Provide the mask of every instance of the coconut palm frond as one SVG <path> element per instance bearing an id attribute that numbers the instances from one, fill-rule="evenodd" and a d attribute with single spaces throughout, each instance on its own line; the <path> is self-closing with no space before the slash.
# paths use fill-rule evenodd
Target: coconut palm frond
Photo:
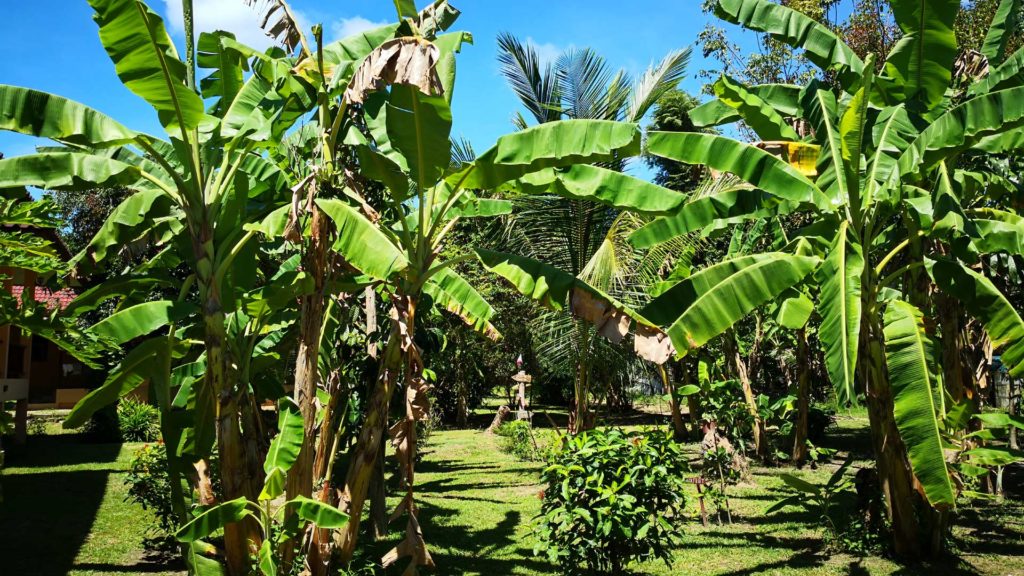
<path id="1" fill-rule="evenodd" d="M 567 115 L 577 119 L 605 119 L 602 115 L 606 110 L 607 92 L 613 78 L 612 72 L 604 58 L 591 49 L 577 49 L 573 48 L 566 51 L 557 59 L 554 68 L 560 91 L 564 101 L 563 106 Z"/>
<path id="2" fill-rule="evenodd" d="M 501 33 L 498 37 L 499 60 L 501 73 L 522 103 L 539 123 L 557 120 L 560 115 L 558 89 L 552 71 L 551 65 L 542 66 L 538 53 L 532 45 L 521 43 L 513 34 Z"/>
<path id="3" fill-rule="evenodd" d="M 632 122 L 639 122 L 662 96 L 669 91 L 676 88 L 685 75 L 691 55 L 691 48 L 670 52 L 657 66 L 651 66 L 637 81 L 634 85 L 627 109 L 626 120 Z"/>
<path id="4" fill-rule="evenodd" d="M 451 167 L 457 169 L 471 163 L 476 159 L 476 154 L 470 141 L 464 137 L 451 140 Z"/>

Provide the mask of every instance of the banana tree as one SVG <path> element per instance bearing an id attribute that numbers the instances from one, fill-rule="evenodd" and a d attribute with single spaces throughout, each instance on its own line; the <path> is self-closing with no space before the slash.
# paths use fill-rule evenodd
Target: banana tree
<path id="1" fill-rule="evenodd" d="M 834 75 L 840 96 L 817 81 L 787 94 L 788 112 L 763 92 L 732 84 L 733 97 L 719 98 L 716 122 L 742 118 L 761 135 L 792 139 L 785 117 L 806 118 L 814 132 L 803 140 L 820 147 L 816 170 L 801 169 L 756 147 L 719 136 L 658 133 L 649 135 L 650 153 L 735 174 L 755 187 L 749 194 L 720 199 L 710 221 L 761 217 L 765 214 L 804 212 L 814 216 L 813 224 L 796 232 L 788 249 L 773 257 L 805 258 L 815 274 L 820 332 L 828 372 L 841 402 L 855 402 L 862 394 L 868 406 L 876 459 L 898 554 L 909 556 L 920 554 L 916 485 L 930 514 L 923 516 L 935 534 L 940 531 L 956 497 L 942 446 L 943 392 L 934 363 L 934 334 L 923 321 L 921 275 L 925 272 L 937 288 L 953 295 L 982 324 L 1014 375 L 1024 372 L 1024 323 L 988 278 L 970 267 L 980 252 L 1020 250 L 1013 241 L 1023 221 L 1013 212 L 988 208 L 991 200 L 982 186 L 972 193 L 958 183 L 955 162 L 967 154 L 1015 151 L 1024 119 L 1019 82 L 1011 73 L 1016 58 L 1009 58 L 959 102 L 950 102 L 948 88 L 957 45 L 951 29 L 959 4 L 953 1 L 927 7 L 917 2 L 890 2 L 904 34 L 876 78 L 872 55 L 863 61 L 830 31 L 801 14 L 766 0 L 720 0 L 715 11 L 725 19 L 771 35 L 805 51 L 808 59 Z M 685 352 L 749 312 L 747 305 L 766 296 L 763 284 L 729 286 L 723 282 L 727 296 L 709 307 L 692 298 L 652 303 L 645 316 L 666 322 L 677 351 Z M 688 205 L 633 235 L 637 247 L 649 246 L 709 223 L 706 206 Z M 748 262 L 723 278 L 739 279 L 754 263 Z"/>
<path id="2" fill-rule="evenodd" d="M 120 185 L 136 192 L 118 208 L 76 264 L 86 271 L 122 241 L 158 228 L 166 246 L 161 258 L 179 258 L 191 271 L 196 293 L 184 289 L 180 299 L 156 305 L 169 313 L 137 316 L 147 319 L 148 332 L 181 318 L 189 311 L 198 311 L 207 369 L 197 399 L 195 427 L 203 431 L 200 437 L 216 437 L 225 499 L 256 498 L 262 475 L 258 428 L 248 389 L 238 384 L 237 361 L 227 347 L 226 313 L 233 311 L 236 287 L 246 279 L 234 276 L 233 261 L 251 255 L 253 235 L 245 232 L 241 224 L 261 217 L 289 187 L 289 181 L 263 154 L 299 116 L 312 97 L 306 87 L 289 78 L 290 61 L 259 54 L 235 42 L 228 33 L 208 36 L 197 59 L 211 62 L 216 71 L 196 89 L 189 86 L 192 73 L 180 59 L 160 17 L 140 0 L 91 0 L 101 40 L 124 86 L 153 106 L 167 134 L 165 139 L 131 130 L 115 120 L 81 104 L 53 95 L 13 86 L 1 86 L 2 128 L 56 141 L 64 148 L 0 161 L 0 187 L 30 185 L 46 189 L 83 190 L 91 187 Z M 253 521 L 225 527 L 226 556 L 231 573 L 245 573 L 249 562 L 249 539 L 258 547 L 260 535 Z M 167 363 L 178 340 L 172 334 L 136 353 Z M 160 389 L 157 394 L 164 409 L 170 404 L 170 389 Z M 247 79 L 248 58 L 257 56 Z M 208 110 L 205 100 L 216 102 Z"/>

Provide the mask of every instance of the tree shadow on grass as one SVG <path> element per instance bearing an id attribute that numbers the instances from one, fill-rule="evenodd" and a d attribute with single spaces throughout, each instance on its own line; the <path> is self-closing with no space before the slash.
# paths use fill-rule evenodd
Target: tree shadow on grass
<path id="1" fill-rule="evenodd" d="M 0 554 L 6 574 L 65 575 L 74 567 L 74 561 L 91 531 L 105 493 L 111 469 L 35 471 L 40 468 L 91 463 L 105 464 L 115 462 L 120 449 L 120 444 L 86 444 L 71 435 L 54 436 L 30 436 L 27 444 L 8 453 L 7 465 L 12 470 L 5 470 L 1 478 L 4 500 L 0 508 Z"/>

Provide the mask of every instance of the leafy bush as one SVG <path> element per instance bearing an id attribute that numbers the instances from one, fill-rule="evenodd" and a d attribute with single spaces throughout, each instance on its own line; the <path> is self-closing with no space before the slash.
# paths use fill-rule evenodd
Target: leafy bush
<path id="1" fill-rule="evenodd" d="M 534 430 L 529 422 L 525 421 L 504 422 L 495 432 L 499 437 L 499 447 L 502 451 L 512 454 L 521 460 L 530 461 L 547 461 L 557 452 L 560 446 L 560 436 L 554 430 L 544 434 Z"/>
<path id="2" fill-rule="evenodd" d="M 121 441 L 121 437 L 119 421 L 116 407 L 113 405 L 108 405 L 96 411 L 91 417 L 85 427 L 84 432 L 91 441 L 100 443 L 117 442 Z"/>
<path id="3" fill-rule="evenodd" d="M 117 410 L 117 416 L 121 439 L 125 441 L 146 442 L 151 442 L 159 439 L 159 413 L 158 409 L 148 404 L 126 397 L 120 401 Z"/>
<path id="4" fill-rule="evenodd" d="M 151 510 L 157 518 L 160 530 L 165 535 L 172 535 L 177 525 L 172 505 L 166 448 L 163 442 L 152 444 L 146 444 L 136 452 L 129 465 L 129 471 L 125 481 L 128 488 L 127 500 L 140 504 L 143 509 Z"/>
<path id="5" fill-rule="evenodd" d="M 620 574 L 624 566 L 633 561 L 657 558 L 670 562 L 673 547 L 681 542 L 684 502 L 684 475 L 689 471 L 681 446 L 672 441 L 671 436 L 661 431 L 648 434 L 630 434 L 619 429 L 590 431 L 567 439 L 565 447 L 553 457 L 551 463 L 543 472 L 543 480 L 546 484 L 541 513 L 536 521 L 538 540 L 534 554 L 544 554 L 560 567 L 562 574 Z"/>

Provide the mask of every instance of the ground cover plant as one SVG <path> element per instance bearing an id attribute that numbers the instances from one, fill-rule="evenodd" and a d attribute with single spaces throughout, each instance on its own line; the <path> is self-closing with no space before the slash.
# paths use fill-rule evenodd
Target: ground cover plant
<path id="1" fill-rule="evenodd" d="M 206 2 L 183 0 L 183 43 L 145 0 L 87 0 L 99 42 L 120 84 L 152 110 L 160 135 L 134 129 L 91 106 L 28 87 L 0 83 L 0 129 L 38 140 L 35 152 L 0 159 L 0 326 L 10 326 L 5 373 L 46 361 L 23 346 L 26 339 L 51 342 L 78 362 L 53 369 L 97 376 L 73 409 L 33 417 L 22 447 L 24 403 L 0 406 L 1 567 L 14 573 L 365 574 L 653 574 L 1019 572 L 1024 368 L 1024 181 L 1024 9 L 1018 0 L 841 1 L 707 0 L 704 10 L 756 40 L 754 55 L 713 24 L 637 75 L 615 70 L 592 48 L 570 48 L 549 63 L 535 44 L 510 32 L 496 37 L 498 70 L 524 109 L 481 153 L 456 133 L 460 54 L 476 41 L 449 0 L 393 2 L 393 18 L 336 39 L 285 0 L 237 0 L 255 14 L 271 46 L 253 49 L 238 30 L 195 31 Z M 681 92 L 694 41 L 718 64 L 698 97 Z M 36 293 L 62 287 L 77 295 L 69 302 L 36 301 Z"/>

